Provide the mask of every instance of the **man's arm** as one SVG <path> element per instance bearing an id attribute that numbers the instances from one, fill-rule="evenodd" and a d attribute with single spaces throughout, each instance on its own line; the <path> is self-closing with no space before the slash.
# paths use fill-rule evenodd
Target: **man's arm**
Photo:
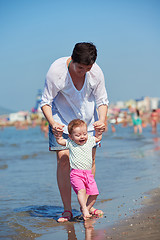
<path id="1" fill-rule="evenodd" d="M 108 108 L 108 106 L 106 105 L 101 105 L 98 107 L 98 111 L 99 121 L 102 121 L 104 124 L 106 119 Z"/>
<path id="2" fill-rule="evenodd" d="M 41 108 L 43 113 L 45 117 L 49 123 L 49 124 L 52 128 L 52 130 L 54 134 L 58 134 L 58 132 L 63 132 L 63 128 L 64 126 L 59 123 L 55 122 L 52 115 L 52 110 L 51 106 L 47 105 L 43 105 L 45 106 L 41 106 L 43 107 Z"/>
<path id="3" fill-rule="evenodd" d="M 96 135 L 94 136 L 98 137 L 98 135 L 100 135 L 105 131 L 106 127 L 106 122 L 107 116 L 108 106 L 106 105 L 100 105 L 98 108 L 98 114 L 99 120 L 97 121 L 93 124 L 96 132 Z"/>
<path id="4" fill-rule="evenodd" d="M 51 106 L 50 106 L 46 104 L 47 105 L 42 106 L 41 108 L 44 115 L 47 120 L 51 126 L 54 125 L 55 122 L 52 116 L 52 111 Z"/>
<path id="5" fill-rule="evenodd" d="M 48 105 L 43 105 L 45 106 L 41 106 L 43 107 L 41 108 L 44 115 L 52 128 L 52 130 L 56 139 L 57 143 L 63 146 L 66 146 L 66 140 L 62 137 L 63 131 L 63 125 L 59 124 L 60 123 L 55 122 L 52 116 L 52 110 L 50 106 Z"/>

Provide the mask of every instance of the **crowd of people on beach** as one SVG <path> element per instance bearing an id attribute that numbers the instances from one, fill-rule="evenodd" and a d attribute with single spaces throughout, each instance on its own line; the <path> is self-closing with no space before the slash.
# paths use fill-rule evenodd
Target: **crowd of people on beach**
<path id="1" fill-rule="evenodd" d="M 157 126 L 160 121 L 160 113 L 157 109 L 153 109 L 152 111 L 145 112 L 136 108 L 130 107 L 129 105 L 128 110 L 129 111 L 121 111 L 115 114 L 108 117 L 108 125 L 111 124 L 111 126 L 112 132 L 116 132 L 116 125 L 122 125 L 122 127 L 133 126 L 133 131 L 135 134 L 137 133 L 141 134 L 143 132 L 143 128 L 145 128 L 150 125 L 152 130 L 151 130 L 153 134 L 156 133 L 157 133 Z"/>
<path id="2" fill-rule="evenodd" d="M 143 128 L 145 128 L 150 125 L 152 133 L 157 133 L 157 127 L 159 122 L 160 124 L 160 113 L 159 109 L 154 109 L 151 111 L 146 112 L 129 106 L 127 111 L 123 111 L 119 110 L 120 111 L 114 114 L 109 114 L 106 118 L 106 126 L 105 131 L 107 132 L 110 127 L 112 132 L 116 132 L 116 125 L 121 125 L 122 127 L 126 127 L 130 126 L 133 127 L 133 132 L 136 133 L 141 133 L 143 132 Z M 45 137 L 47 138 L 48 136 L 49 130 L 49 126 L 48 122 L 45 118 L 45 117 L 38 118 L 35 112 L 35 117 L 33 117 L 29 122 L 28 120 L 22 121 L 16 121 L 10 125 L 7 121 L 6 124 L 0 124 L 0 129 L 2 130 L 6 127 L 10 126 L 14 126 L 17 130 L 26 130 L 30 127 L 33 128 L 37 126 L 40 126 L 41 131 L 44 132 Z"/>

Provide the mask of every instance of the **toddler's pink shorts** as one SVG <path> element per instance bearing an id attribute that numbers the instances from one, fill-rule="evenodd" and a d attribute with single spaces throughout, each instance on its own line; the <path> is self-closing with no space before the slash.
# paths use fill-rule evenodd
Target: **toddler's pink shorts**
<path id="1" fill-rule="evenodd" d="M 96 182 L 95 181 L 94 177 L 91 170 L 84 170 L 76 169 L 72 169 L 70 173 L 70 178 L 71 184 L 76 194 L 77 194 L 79 190 L 84 189 L 86 189 L 86 194 L 91 195 L 99 195 L 99 193 Z"/>

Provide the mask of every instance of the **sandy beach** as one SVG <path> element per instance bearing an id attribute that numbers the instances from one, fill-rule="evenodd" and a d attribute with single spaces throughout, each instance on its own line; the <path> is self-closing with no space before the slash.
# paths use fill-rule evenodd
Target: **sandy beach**
<path id="1" fill-rule="evenodd" d="M 131 240 L 143 240 L 141 239 L 159 240 L 160 238 L 160 188 L 158 188 L 153 190 L 148 194 L 150 194 L 150 198 L 146 198 L 143 202 L 144 207 L 143 207 L 139 210 L 131 217 L 121 221 L 117 224 L 106 231 L 107 233 L 107 238 L 105 239 L 122 240 L 120 239 L 126 240 L 124 239 Z"/>

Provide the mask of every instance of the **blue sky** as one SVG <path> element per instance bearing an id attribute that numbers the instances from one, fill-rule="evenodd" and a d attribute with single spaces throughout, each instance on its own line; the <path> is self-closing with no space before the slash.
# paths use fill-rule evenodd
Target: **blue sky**
<path id="1" fill-rule="evenodd" d="M 97 62 L 104 72 L 108 94 L 110 102 L 121 100 L 135 99 L 143 96 L 160 97 L 160 0 L 83 0 L 79 1 L 73 0 L 64 1 L 60 0 L 29 0 L 25 1 L 17 0 L 0 0 L 0 56 L 0 106 L 18 111 L 19 110 L 30 110 L 35 104 L 35 100 L 38 89 L 43 89 L 46 74 L 52 62 L 60 57 L 70 55 L 76 42 L 87 41 L 92 42 L 97 46 L 98 52 Z"/>

